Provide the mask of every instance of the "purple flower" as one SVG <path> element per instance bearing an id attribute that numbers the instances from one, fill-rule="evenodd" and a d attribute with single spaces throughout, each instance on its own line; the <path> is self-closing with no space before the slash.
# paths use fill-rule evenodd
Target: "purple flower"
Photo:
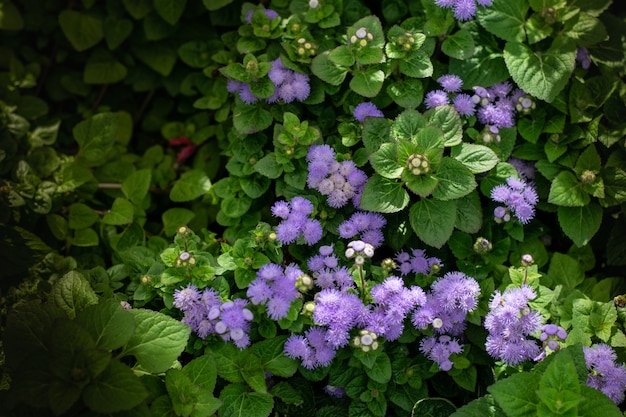
<path id="1" fill-rule="evenodd" d="M 308 163 L 308 170 L 307 185 L 318 190 L 323 195 L 327 196 L 327 203 L 334 208 L 341 208 L 352 199 L 353 204 L 358 207 L 363 189 L 367 180 L 367 176 L 364 172 L 357 168 L 355 162 L 347 160 L 338 163 L 335 159 L 336 155 L 333 149 L 327 145 L 315 145 L 310 147 L 306 158 Z"/>
<path id="2" fill-rule="evenodd" d="M 435 4 L 443 8 L 450 8 L 453 10 L 455 18 L 460 21 L 468 20 L 474 17 L 477 9 L 476 5 L 475 0 L 436 0 Z M 490 6 L 493 0 L 476 0 L 480 6 Z"/>
<path id="3" fill-rule="evenodd" d="M 580 63 L 582 68 L 586 70 L 590 67 L 591 63 L 590 55 L 589 54 L 587 49 L 583 47 L 579 47 L 577 50 L 576 56 L 575 60 Z"/>
<path id="4" fill-rule="evenodd" d="M 336 352 L 334 348 L 326 342 L 326 330 L 317 326 L 309 329 L 305 332 L 305 336 L 297 335 L 290 336 L 285 343 L 284 347 L 284 351 L 287 356 L 296 359 L 300 359 L 303 367 L 309 369 L 313 369 L 322 366 L 328 366 L 334 357 Z"/>
<path id="5" fill-rule="evenodd" d="M 363 123 L 366 117 L 384 117 L 384 115 L 376 106 L 376 105 L 370 102 L 363 102 L 356 106 L 353 112 L 354 118 Z"/>
<path id="6" fill-rule="evenodd" d="M 386 223 L 386 219 L 378 213 L 368 212 L 356 212 L 347 220 L 341 223 L 338 227 L 338 231 L 341 237 L 345 239 L 350 239 L 358 235 L 363 242 L 368 243 L 377 248 L 383 243 L 384 238 L 381 230 Z"/>
<path id="7" fill-rule="evenodd" d="M 351 293 L 339 291 L 335 289 L 325 289 L 316 294 L 315 299 L 316 306 L 313 315 L 315 322 L 321 325 L 327 326 L 327 332 L 325 336 L 326 342 L 334 348 L 342 347 L 347 345 L 350 337 L 349 332 L 353 327 L 364 324 L 364 320 L 367 315 L 367 310 L 357 295 Z"/>
<path id="8" fill-rule="evenodd" d="M 523 224 L 527 224 L 534 216 L 534 208 L 538 201 L 538 196 L 532 183 L 527 183 L 523 180 L 518 179 L 514 177 L 509 177 L 506 184 L 497 185 L 491 191 L 491 199 L 497 202 L 503 203 L 510 212 L 514 213 L 517 219 Z M 497 218 L 499 216 L 494 212 Z"/>
<path id="9" fill-rule="evenodd" d="M 434 90 L 427 93 L 427 94 L 424 100 L 425 105 L 428 109 L 444 105 L 449 104 L 449 100 L 448 96 L 446 92 L 442 90 Z"/>
<path id="10" fill-rule="evenodd" d="M 449 75 L 444 75 L 438 78 L 437 81 L 440 84 L 444 91 L 449 92 L 460 92 L 463 84 L 461 78 L 456 75 L 448 74 Z"/>
<path id="11" fill-rule="evenodd" d="M 279 15 L 276 11 L 269 9 L 263 9 L 263 10 L 265 14 L 269 19 L 273 19 L 277 17 L 279 17 Z M 246 15 L 245 19 L 246 23 L 251 24 L 252 22 L 252 18 L 255 11 L 255 9 L 250 9 L 246 14 Z"/>
<path id="12" fill-rule="evenodd" d="M 612 348 L 605 344 L 597 344 L 590 347 L 583 347 L 583 349 L 586 365 L 589 373 L 586 384 L 591 387 L 601 391 L 617 404 L 620 404 L 624 399 L 624 390 L 626 386 L 626 369 L 623 365 L 615 363 L 617 356 Z"/>
<path id="13" fill-rule="evenodd" d="M 411 254 L 402 251 L 397 254 L 395 259 L 398 265 L 398 269 L 402 275 L 407 275 L 411 273 L 416 274 L 422 274 L 426 275 L 429 274 L 433 265 L 442 266 L 441 261 L 437 258 L 431 258 L 427 257 L 424 250 L 418 249 L 412 249 Z"/>
<path id="14" fill-rule="evenodd" d="M 283 244 L 289 244 L 295 242 L 300 236 L 309 245 L 313 245 L 321 239 L 323 232 L 322 227 L 318 220 L 308 218 L 309 215 L 313 213 L 314 207 L 310 201 L 302 197 L 296 196 L 290 202 L 280 201 L 276 202 L 271 208 L 272 214 L 276 217 L 283 219 L 276 227 L 276 236 L 278 241 Z"/>
<path id="15" fill-rule="evenodd" d="M 298 292 L 296 288 L 296 279 L 304 274 L 295 264 L 291 264 L 284 268 L 279 265 L 271 263 L 263 266 L 257 272 L 257 278 L 248 286 L 247 295 L 251 302 L 256 305 L 267 304 L 267 313 L 270 318 L 277 320 L 286 317 L 293 301 L 298 297 Z"/>
<path id="16" fill-rule="evenodd" d="M 515 168 L 519 175 L 523 180 L 533 180 L 535 176 L 536 172 L 534 165 L 534 163 L 516 158 L 511 157 L 508 161 L 509 165 L 510 164 Z"/>
<path id="17" fill-rule="evenodd" d="M 471 116 L 475 114 L 475 108 L 476 104 L 472 98 L 472 97 L 467 94 L 457 94 L 453 100 L 454 107 L 461 116 Z"/>
<path id="18" fill-rule="evenodd" d="M 541 327 L 542 317 L 539 313 L 529 307 L 529 301 L 536 297 L 536 293 L 531 287 L 524 285 L 521 287 L 509 288 L 502 295 L 499 291 L 495 292 L 489 306 L 490 310 L 485 318 L 484 327 L 489 331 L 486 342 L 486 350 L 493 357 L 510 365 L 517 365 L 527 360 L 535 358 L 539 355 L 539 348 L 535 342 L 526 338 L 539 331 Z"/>
<path id="19" fill-rule="evenodd" d="M 445 310 L 459 309 L 466 313 L 474 310 L 477 306 L 478 301 L 477 299 L 480 293 L 480 287 L 474 279 L 460 272 L 451 272 L 446 274 L 431 285 L 431 290 L 434 296 L 442 305 Z"/>
<path id="20" fill-rule="evenodd" d="M 453 364 L 450 360 L 450 355 L 460 353 L 463 351 L 463 347 L 459 344 L 457 340 L 445 335 L 437 337 L 433 336 L 424 338 L 420 343 L 420 351 L 430 359 L 437 363 L 440 368 L 444 371 L 448 371 L 452 369 Z"/>

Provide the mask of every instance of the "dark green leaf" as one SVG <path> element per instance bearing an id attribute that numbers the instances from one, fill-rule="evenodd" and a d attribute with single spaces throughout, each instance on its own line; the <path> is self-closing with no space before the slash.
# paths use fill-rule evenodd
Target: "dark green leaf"
<path id="1" fill-rule="evenodd" d="M 91 208 L 84 204 L 80 203 L 74 203 L 69 208 L 68 224 L 71 229 L 81 229 L 86 228 L 90 226 L 96 222 L 99 218 L 97 213 Z"/>
<path id="2" fill-rule="evenodd" d="M 77 322 L 83 325 L 89 332 L 95 341 L 96 346 L 100 349 L 110 351 L 118 348 L 127 343 L 135 329 L 135 322 L 133 316 L 122 308 L 119 302 L 113 301 L 102 301 L 99 303 L 88 307 L 78 313 L 76 317 Z"/>
<path id="3" fill-rule="evenodd" d="M 378 70 L 374 67 L 370 67 L 364 71 L 359 71 L 354 73 L 349 85 L 354 92 L 367 98 L 375 97 L 380 92 L 385 78 L 383 70 Z"/>
<path id="4" fill-rule="evenodd" d="M 158 14 L 166 21 L 171 25 L 175 25 L 178 21 L 182 15 L 185 9 L 186 5 L 186 0 L 154 0 L 154 6 Z"/>
<path id="5" fill-rule="evenodd" d="M 98 43 L 104 37 L 102 19 L 93 15 L 72 10 L 63 10 L 59 15 L 59 24 L 65 35 L 76 50 L 80 52 L 90 48 Z"/>
<path id="6" fill-rule="evenodd" d="M 225 404 L 220 411 L 220 416 L 227 417 L 268 417 L 273 409 L 274 403 L 271 395 L 259 393 L 250 392 L 246 386 L 239 384 L 229 384 L 221 391 L 219 399 Z"/>
<path id="7" fill-rule="evenodd" d="M 441 48 L 444 53 L 449 56 L 461 60 L 471 58 L 474 52 L 475 44 L 470 32 L 462 29 L 457 31 L 453 34 L 445 38 L 442 44 Z"/>
<path id="8" fill-rule="evenodd" d="M 347 68 L 338 65 L 330 60 L 328 51 L 316 55 L 311 64 L 311 71 L 320 79 L 332 85 L 338 86 L 343 82 L 348 72 Z"/>
<path id="9" fill-rule="evenodd" d="M 71 319 L 76 317 L 77 313 L 85 308 L 98 302 L 98 298 L 85 277 L 79 271 L 70 271 L 58 280 L 53 287 L 50 294 L 51 301 L 58 307 L 65 311 Z"/>
<path id="10" fill-rule="evenodd" d="M 134 172 L 122 182 L 122 191 L 127 198 L 136 205 L 140 205 L 142 203 L 148 192 L 152 177 L 150 169 L 143 169 Z"/>
<path id="11" fill-rule="evenodd" d="M 433 191 L 433 197 L 442 200 L 453 200 L 465 196 L 474 190 L 477 185 L 473 174 L 460 162 L 453 158 L 448 157 L 444 157 L 437 171 L 436 176 L 438 180 L 438 185 Z"/>
<path id="12" fill-rule="evenodd" d="M 524 42 L 526 37 L 524 24 L 529 7 L 526 0 L 512 0 L 503 2 L 496 2 L 489 7 L 478 7 L 477 18 L 481 25 L 488 31 L 501 38 L 507 41 Z"/>
<path id="13" fill-rule="evenodd" d="M 100 165 L 105 162 L 105 157 L 112 148 L 117 135 L 118 125 L 118 115 L 113 113 L 101 113 L 93 116 L 88 119 L 78 123 L 73 129 L 74 138 L 79 146 L 79 156 L 83 157 L 90 165 Z"/>
<path id="14" fill-rule="evenodd" d="M 579 247 L 587 245 L 592 237 L 597 233 L 600 228 L 602 221 L 602 208 L 593 202 L 585 206 L 579 207 L 570 207 L 558 206 L 558 215 L 559 223 L 564 233 Z"/>
<path id="15" fill-rule="evenodd" d="M 83 393 L 83 400 L 88 407 L 92 410 L 99 413 L 113 413 L 124 410 L 128 410 L 134 407 L 144 400 L 147 396 L 148 392 L 139 379 L 129 367 L 123 364 L 118 361 L 114 360 L 109 365 L 95 381 L 86 387 Z"/>
<path id="16" fill-rule="evenodd" d="M 176 182 L 172 188 L 169 195 L 170 199 L 175 202 L 191 201 L 204 195 L 208 192 L 211 187 L 211 181 L 203 170 L 195 169 L 183 174 Z"/>
<path id="17" fill-rule="evenodd" d="M 431 198 L 421 199 L 412 206 L 409 214 L 411 226 L 417 235 L 424 243 L 437 248 L 441 248 L 447 241 L 451 235 L 456 221 L 456 201 L 451 201 L 435 200 Z"/>
<path id="18" fill-rule="evenodd" d="M 505 411 L 507 416 L 514 417 L 524 417 L 536 414 L 538 399 L 536 392 L 539 382 L 536 376 L 530 373 L 519 373 L 499 381 L 495 384 L 489 387 L 488 390 L 496 400 L 499 406 Z"/>
<path id="19" fill-rule="evenodd" d="M 553 181 L 551 185 L 548 201 L 559 206 L 574 207 L 581 207 L 586 205 L 589 203 L 590 199 L 589 195 L 584 192 L 581 184 L 572 172 L 568 171 L 561 171 Z"/>
<path id="20" fill-rule="evenodd" d="M 361 197 L 360 208 L 364 210 L 373 211 L 384 213 L 392 213 L 400 211 L 408 205 L 409 200 L 409 196 L 406 190 L 404 190 L 402 182 L 388 179 L 383 177 L 378 174 L 373 174 L 366 184 Z"/>
<path id="21" fill-rule="evenodd" d="M 131 202 L 124 198 L 119 197 L 114 200 L 111 210 L 105 214 L 102 220 L 103 224 L 118 225 L 124 225 L 132 223 L 133 219 L 134 212 L 134 208 Z"/>

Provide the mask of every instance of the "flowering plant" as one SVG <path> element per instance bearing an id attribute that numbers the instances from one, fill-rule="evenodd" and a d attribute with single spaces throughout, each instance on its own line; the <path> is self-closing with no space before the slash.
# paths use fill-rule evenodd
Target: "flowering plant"
<path id="1" fill-rule="evenodd" d="M 623 274 L 626 189 L 625 152 L 624 14 L 609 0 L 384 0 L 274 0 L 257 4 L 240 0 L 124 1 L 72 3 L 68 6 L 5 2 L 0 26 L 8 46 L 1 51 L 0 120 L 0 226 L 6 277 L 1 283 L 0 409 L 5 416 L 24 416 L 39 412 L 57 415 L 302 416 L 435 416 L 623 415 L 626 384 L 626 285 Z"/>

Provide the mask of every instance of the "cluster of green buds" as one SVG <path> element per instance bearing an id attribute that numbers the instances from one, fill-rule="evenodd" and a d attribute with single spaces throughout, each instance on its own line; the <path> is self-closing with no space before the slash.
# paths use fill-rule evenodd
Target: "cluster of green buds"
<path id="1" fill-rule="evenodd" d="M 355 45 L 359 47 L 366 47 L 369 41 L 373 40 L 373 34 L 369 32 L 366 27 L 362 27 L 356 30 L 355 34 L 350 37 L 350 44 Z"/>
<path id="2" fill-rule="evenodd" d="M 473 250 L 478 254 L 485 254 L 491 251 L 493 247 L 491 242 L 485 238 L 481 237 L 479 237 L 475 242 L 473 246 Z"/>
<path id="3" fill-rule="evenodd" d="M 355 264 L 358 266 L 362 266 L 365 262 L 365 258 L 372 258 L 374 254 L 374 246 L 368 243 L 366 243 L 360 240 L 356 240 L 348 243 L 348 246 L 345 253 L 346 258 L 350 259 L 354 258 Z"/>
<path id="4" fill-rule="evenodd" d="M 486 144 L 499 143 L 501 142 L 501 136 L 499 135 L 499 131 L 498 127 L 490 125 L 486 125 L 483 130 L 478 136 L 478 141 Z"/>
<path id="5" fill-rule="evenodd" d="M 302 308 L 301 313 L 301 314 L 307 317 L 312 318 L 315 310 L 316 304 L 314 301 L 309 301 L 305 303 L 304 304 Z"/>
<path id="6" fill-rule="evenodd" d="M 362 351 L 367 352 L 377 350 L 379 346 L 377 339 L 377 335 L 373 332 L 364 329 L 359 332 L 359 334 L 353 338 L 352 342 L 354 346 L 361 349 Z"/>
<path id="7" fill-rule="evenodd" d="M 195 257 L 192 256 L 189 252 L 185 251 L 182 251 L 177 258 L 175 263 L 177 267 L 183 267 L 195 265 L 196 261 Z"/>
<path id="8" fill-rule="evenodd" d="M 393 271 L 397 268 L 397 265 L 395 261 L 391 258 L 386 258 L 381 262 L 381 266 L 383 270 L 387 273 L 389 273 Z"/>
<path id="9" fill-rule="evenodd" d="M 317 46 L 313 41 L 308 40 L 304 37 L 301 37 L 296 40 L 296 44 L 295 49 L 296 53 L 302 57 L 307 57 L 314 56 L 317 50 Z"/>
<path id="10" fill-rule="evenodd" d="M 596 179 L 596 176 L 594 172 L 590 170 L 584 170 L 581 175 L 580 179 L 583 185 L 588 185 L 594 183 Z"/>
<path id="11" fill-rule="evenodd" d="M 409 32 L 406 32 L 405 34 L 398 37 L 397 39 L 397 43 L 401 46 L 403 50 L 408 51 L 412 49 L 416 42 L 414 35 Z"/>
<path id="12" fill-rule="evenodd" d="M 405 167 L 414 175 L 417 176 L 429 173 L 430 171 L 430 162 L 426 155 L 414 153 L 407 158 Z"/>
<path id="13" fill-rule="evenodd" d="M 536 109 L 536 104 L 534 100 L 528 95 L 524 95 L 520 97 L 519 97 L 515 106 L 517 111 L 522 114 L 526 115 L 530 114 L 532 110 Z"/>
<path id="14" fill-rule="evenodd" d="M 314 287 L 314 281 L 312 277 L 310 275 L 306 274 L 302 274 L 296 278 L 295 286 L 298 291 L 302 293 L 305 293 L 310 290 Z"/>

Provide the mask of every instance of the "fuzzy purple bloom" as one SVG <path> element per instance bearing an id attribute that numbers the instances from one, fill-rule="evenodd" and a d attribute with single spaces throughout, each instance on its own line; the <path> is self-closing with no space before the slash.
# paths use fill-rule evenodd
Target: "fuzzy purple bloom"
<path id="1" fill-rule="evenodd" d="M 296 288 L 296 279 L 304 274 L 295 264 L 291 264 L 284 268 L 276 264 L 271 263 L 263 266 L 257 271 L 257 277 L 248 287 L 247 296 L 254 305 L 267 304 L 267 312 L 269 317 L 276 320 L 286 317 L 292 302 L 297 298 L 299 293 Z"/>
<path id="2" fill-rule="evenodd" d="M 532 183 L 527 183 L 523 180 L 513 177 L 509 177 L 506 184 L 497 185 L 490 192 L 492 200 L 503 203 L 509 211 L 513 213 L 522 224 L 527 224 L 534 216 L 534 208 L 538 201 L 538 196 Z"/>
<path id="3" fill-rule="evenodd" d="M 322 227 L 318 220 L 307 217 L 314 212 L 314 206 L 310 201 L 302 197 L 296 196 L 290 202 L 278 201 L 272 206 L 271 211 L 274 216 L 283 219 L 276 227 L 276 236 L 278 241 L 283 244 L 289 244 L 295 242 L 300 236 L 309 245 L 313 245 L 321 239 L 323 232 Z"/>
<path id="4" fill-rule="evenodd" d="M 444 91 L 449 92 L 460 92 L 462 87 L 463 83 L 462 79 L 456 75 L 452 74 L 447 74 L 438 78 L 437 81 L 440 84 Z"/>
<path id="5" fill-rule="evenodd" d="M 353 115 L 355 119 L 362 123 L 366 117 L 384 117 L 384 114 L 378 109 L 376 105 L 370 102 L 363 102 L 356 106 L 353 112 Z"/>
<path id="6" fill-rule="evenodd" d="M 617 356 L 612 348 L 605 344 L 597 344 L 590 347 L 583 347 L 584 356 L 589 375 L 586 382 L 587 385 L 602 392 L 618 405 L 624 401 L 624 391 L 626 387 L 626 368 L 621 364 L 616 363 Z"/>
<path id="7" fill-rule="evenodd" d="M 428 92 L 424 100 L 425 105 L 428 109 L 449 104 L 449 100 L 448 96 L 446 92 L 442 90 L 435 90 Z"/>
<path id="8" fill-rule="evenodd" d="M 467 94 L 459 94 L 455 96 L 453 100 L 453 104 L 458 113 L 462 116 L 471 116 L 475 114 L 475 108 L 476 104 L 472 98 L 472 97 Z"/>
<path id="9" fill-rule="evenodd" d="M 381 230 L 386 223 L 386 219 L 378 213 L 368 212 L 356 212 L 347 220 L 343 222 L 338 226 L 338 231 L 341 238 L 348 239 L 355 238 L 358 234 L 360 240 L 370 244 L 376 248 L 380 247 L 383 242 L 384 238 Z"/>
<path id="10" fill-rule="evenodd" d="M 410 254 L 406 252 L 402 251 L 397 254 L 395 259 L 397 263 L 401 275 L 407 275 L 411 273 L 416 274 L 422 274 L 426 275 L 429 274 L 433 265 L 437 265 L 439 268 L 443 266 L 440 259 L 426 256 L 425 251 L 420 249 L 412 249 Z"/>
<path id="11" fill-rule="evenodd" d="M 437 363 L 440 368 L 444 371 L 448 371 L 452 369 L 453 364 L 450 360 L 450 355 L 461 353 L 463 349 L 462 345 L 459 344 L 457 340 L 445 335 L 437 337 L 433 336 L 424 338 L 420 343 L 420 351 L 431 360 Z"/>

